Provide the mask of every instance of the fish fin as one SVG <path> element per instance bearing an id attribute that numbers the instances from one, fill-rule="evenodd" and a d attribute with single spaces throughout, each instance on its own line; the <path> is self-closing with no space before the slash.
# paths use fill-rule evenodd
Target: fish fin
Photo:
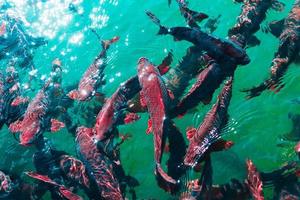
<path id="1" fill-rule="evenodd" d="M 163 152 L 164 150 L 165 153 L 169 153 L 170 152 L 169 145 L 170 144 L 165 144 Z"/>
<path id="2" fill-rule="evenodd" d="M 18 120 L 10 124 L 9 128 L 11 132 L 16 133 L 17 132 L 21 132 L 22 130 L 22 121 L 20 120 Z"/>
<path id="3" fill-rule="evenodd" d="M 260 175 L 260 173 L 258 172 L 256 167 L 251 160 L 247 160 L 246 165 L 247 163 L 247 168 L 248 172 L 247 179 L 248 186 L 254 200 L 264 200 L 263 189 L 263 184 Z"/>
<path id="4" fill-rule="evenodd" d="M 24 173 L 32 178 L 48 183 L 53 185 L 60 186 L 60 185 L 48 177 L 49 176 L 39 174 L 36 172 L 26 172 Z"/>
<path id="5" fill-rule="evenodd" d="M 257 46 L 261 44 L 261 42 L 255 35 L 251 35 L 248 39 L 247 41 L 247 45 L 250 47 L 252 47 Z"/>
<path id="6" fill-rule="evenodd" d="M 274 9 L 276 11 L 280 12 L 284 10 L 285 6 L 285 4 L 277 0 L 273 0 L 272 5 L 272 9 Z"/>
<path id="7" fill-rule="evenodd" d="M 55 119 L 51 119 L 51 132 L 56 132 L 60 130 L 60 129 L 65 127 L 65 124 L 64 123 L 59 121 L 60 120 Z"/>
<path id="8" fill-rule="evenodd" d="M 168 34 L 169 32 L 168 28 L 165 27 L 161 25 L 160 20 L 151 12 L 150 11 L 146 11 L 146 15 L 150 18 L 152 22 L 159 26 L 159 30 L 157 34 L 160 35 Z"/>
<path id="9" fill-rule="evenodd" d="M 66 199 L 71 200 L 83 200 L 81 197 L 75 194 L 67 188 L 63 186 L 60 186 L 59 189 L 59 191 Z"/>
<path id="10" fill-rule="evenodd" d="M 294 149 L 295 149 L 295 151 L 299 156 L 300 152 L 300 142 L 298 142 Z"/>
<path id="11" fill-rule="evenodd" d="M 269 23 L 267 28 L 265 32 L 269 32 L 273 35 L 278 38 L 281 34 L 283 31 L 285 19 L 280 19 L 282 20 L 277 20 L 273 21 L 270 23 Z"/>
<path id="12" fill-rule="evenodd" d="M 213 151 L 219 151 L 226 150 L 230 148 L 234 145 L 233 141 L 227 141 L 223 139 L 220 139 L 218 140 L 212 144 L 210 148 L 212 152 Z"/>
<path id="13" fill-rule="evenodd" d="M 206 105 L 210 103 L 212 99 L 213 95 L 211 94 L 209 95 L 203 99 L 201 100 L 204 105 Z"/>
<path id="14" fill-rule="evenodd" d="M 129 187 L 136 187 L 140 185 L 139 181 L 135 178 L 129 175 L 127 175 L 126 178 L 126 182 Z"/>
<path id="15" fill-rule="evenodd" d="M 146 134 L 150 134 L 153 130 L 152 129 L 152 121 L 150 118 L 148 121 L 148 126 L 146 132 Z"/>
<path id="16" fill-rule="evenodd" d="M 170 98 L 170 99 L 174 100 L 175 97 L 173 93 L 170 89 L 167 89 L 168 95 Z"/>
<path id="17" fill-rule="evenodd" d="M 188 140 L 191 140 L 194 136 L 196 133 L 197 129 L 193 127 L 188 127 L 186 130 L 186 136 Z"/>
<path id="18" fill-rule="evenodd" d="M 0 36 L 4 35 L 6 32 L 6 26 L 5 22 L 2 22 L 0 29 Z"/>
<path id="19" fill-rule="evenodd" d="M 102 40 L 101 42 L 102 48 L 106 50 L 109 49 L 110 45 L 118 41 L 119 40 L 119 36 L 116 36 L 111 39 L 109 40 Z"/>
<path id="20" fill-rule="evenodd" d="M 75 89 L 76 90 L 71 90 L 68 94 L 67 96 L 71 99 L 76 100 L 78 100 L 80 96 L 80 95 L 79 91 Z"/>
<path id="21" fill-rule="evenodd" d="M 127 124 L 132 123 L 140 119 L 140 116 L 138 114 L 134 113 L 127 113 L 124 119 L 124 123 Z"/>
<path id="22" fill-rule="evenodd" d="M 157 67 L 161 75 L 167 74 L 166 73 L 169 71 L 170 67 L 171 62 L 172 64 L 173 58 L 173 52 L 174 51 L 170 50 L 166 57 L 163 60 L 161 64 Z"/>
<path id="23" fill-rule="evenodd" d="M 140 104 L 142 107 L 146 107 L 147 105 L 145 98 L 145 97 L 142 91 L 140 93 Z"/>
<path id="24" fill-rule="evenodd" d="M 178 188 L 178 184 L 176 180 L 171 177 L 165 172 L 164 171 L 161 167 L 161 165 L 157 163 L 156 166 L 155 173 L 156 179 L 158 183 L 159 187 L 160 187 L 166 191 L 172 193 Z"/>

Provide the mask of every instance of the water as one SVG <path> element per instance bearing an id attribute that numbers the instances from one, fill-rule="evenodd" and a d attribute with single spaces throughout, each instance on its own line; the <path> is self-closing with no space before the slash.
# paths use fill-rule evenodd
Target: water
<path id="1" fill-rule="evenodd" d="M 79 0 L 74 1 L 79 13 L 73 13 L 67 8 L 71 1 L 53 0 L 49 1 L 29 0 L 25 1 L 15 0 L 6 0 L 14 6 L 8 10 L 13 13 L 24 21 L 29 32 L 36 36 L 42 36 L 48 38 L 48 44 L 37 49 L 34 56 L 34 62 L 38 70 L 37 74 L 38 78 L 49 74 L 51 63 L 57 57 L 63 61 L 63 87 L 78 82 L 81 76 L 97 54 L 101 51 L 101 46 L 96 36 L 90 31 L 89 27 L 94 28 L 102 39 L 108 39 L 114 36 L 120 36 L 120 40 L 110 48 L 108 53 L 109 61 L 105 73 L 106 84 L 102 89 L 108 96 L 113 93 L 120 83 L 126 80 L 137 72 L 137 60 L 141 57 L 147 57 L 154 63 L 159 64 L 171 48 L 174 53 L 173 67 L 185 53 L 186 48 L 191 44 L 184 42 L 174 42 L 170 36 L 156 36 L 157 28 L 145 15 L 145 10 L 150 10 L 155 13 L 166 26 L 185 25 L 175 2 L 169 8 L 166 1 L 144 1 L 140 0 L 132 1 L 110 0 L 87 1 Z M 213 154 L 214 183 L 224 183 L 233 178 L 244 179 L 246 174 L 245 161 L 248 157 L 253 160 L 259 170 L 268 171 L 272 170 L 291 160 L 297 160 L 293 152 L 294 142 L 286 142 L 283 147 L 278 147 L 279 136 L 290 131 L 292 123 L 288 118 L 288 112 L 300 113 L 300 105 L 292 101 L 299 97 L 300 85 L 300 69 L 296 64 L 292 64 L 284 78 L 285 87 L 277 94 L 267 91 L 258 97 L 250 100 L 245 100 L 245 94 L 239 90 L 251 87 L 259 83 L 268 76 L 270 64 L 278 45 L 278 39 L 269 34 L 265 34 L 260 31 L 256 34 L 261 41 L 261 45 L 247 50 L 251 60 L 251 64 L 237 68 L 233 90 L 233 96 L 229 109 L 230 121 L 224 132 L 225 138 L 233 140 L 235 144 L 229 151 Z M 142 119 L 134 124 L 119 127 L 121 133 L 130 133 L 134 136 L 122 146 L 121 156 L 126 172 L 137 178 L 141 184 L 137 189 L 137 196 L 142 199 L 148 198 L 165 199 L 171 197 L 157 187 L 153 174 L 153 142 L 152 135 L 146 135 L 148 114 L 142 114 Z M 1 131 L 0 138 L 0 150 L 1 154 L 0 167 L 19 173 L 33 169 L 31 156 L 35 148 L 25 148 L 18 145 L 5 126 Z M 230 1 L 216 0 L 190 1 L 190 7 L 196 10 L 200 10 L 212 17 L 222 15 L 219 26 L 214 34 L 221 37 L 226 37 L 228 29 L 234 25 L 240 12 L 240 5 Z M 187 126 L 198 126 L 215 101 L 215 96 L 211 103 L 205 106 L 199 105 L 196 113 L 190 113 L 175 121 L 180 130 L 184 133 Z M 73 139 L 64 129 L 59 132 L 44 134 L 53 141 L 57 148 L 75 155 Z M 286 16 L 292 5 L 293 0 L 285 0 L 286 7 L 283 12 L 269 11 L 268 15 L 262 26 L 275 19 L 280 19 Z M 29 71 L 25 70 L 22 79 L 26 81 Z M 32 95 L 37 92 L 39 86 L 35 85 Z"/>

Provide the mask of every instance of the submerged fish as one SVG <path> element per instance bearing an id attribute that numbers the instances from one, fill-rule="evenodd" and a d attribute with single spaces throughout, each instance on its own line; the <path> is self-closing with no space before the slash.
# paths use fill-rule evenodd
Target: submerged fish
<path id="1" fill-rule="evenodd" d="M 106 53 L 109 48 L 111 44 L 119 40 L 119 37 L 115 37 L 110 40 L 105 40 L 101 42 L 102 44 L 102 50 L 87 70 L 83 75 L 79 83 L 78 88 L 78 89 L 70 91 L 68 95 L 71 99 L 77 99 L 75 100 L 85 101 L 89 99 L 95 94 L 97 89 L 103 80 L 103 72 L 106 66 Z"/>
<path id="2" fill-rule="evenodd" d="M 108 157 L 104 153 L 104 152 L 99 149 L 97 144 L 93 139 L 94 134 L 92 128 L 79 127 L 77 130 L 76 142 L 77 144 L 77 150 L 82 160 L 85 165 L 91 181 L 91 183 L 96 185 L 94 192 L 99 195 L 99 199 L 103 198 L 106 199 L 123 199 L 119 184 L 113 172 L 113 166 L 111 162 Z"/>
<path id="3" fill-rule="evenodd" d="M 220 132 L 223 126 L 227 121 L 227 112 L 229 104 L 231 99 L 232 91 L 232 84 L 233 78 L 231 77 L 224 86 L 220 94 L 216 103 L 209 112 L 204 119 L 201 125 L 199 126 L 194 135 L 191 139 L 184 161 L 185 165 L 194 167 L 200 159 L 212 144 L 216 142 L 220 137 Z"/>
<path id="4" fill-rule="evenodd" d="M 41 120 L 45 117 L 47 106 L 48 108 L 49 102 L 47 95 L 45 91 L 45 88 L 42 88 L 37 94 L 34 99 L 30 102 L 22 120 L 18 120 L 10 125 L 9 128 L 11 132 L 15 133 L 19 132 L 21 133 L 20 138 L 20 143 L 23 145 L 28 145 L 32 144 L 37 137 L 42 133 L 41 124 Z"/>
<path id="5" fill-rule="evenodd" d="M 253 98 L 251 97 L 259 96 L 264 90 L 269 89 L 274 90 L 272 91 L 278 92 L 284 85 L 281 84 L 281 80 L 288 67 L 291 63 L 295 62 L 298 57 L 299 59 L 300 39 L 300 1 L 296 0 L 292 9 L 286 18 L 273 24 L 274 25 L 270 27 L 272 31 L 271 32 L 278 36 L 279 35 L 280 44 L 273 60 L 272 61 L 270 73 L 270 78 L 269 78 L 259 85 L 250 89 L 242 90 L 248 93 L 248 98 Z"/>
<path id="6" fill-rule="evenodd" d="M 145 58 L 140 58 L 138 62 L 138 76 L 140 84 L 142 88 L 141 93 L 142 99 L 144 99 L 146 105 L 149 113 L 153 132 L 154 136 L 154 144 L 155 160 L 156 164 L 155 169 L 155 173 L 160 186 L 164 189 L 171 192 L 172 188 L 176 185 L 176 181 L 166 173 L 164 171 L 161 166 L 162 155 L 165 143 L 166 135 L 167 112 L 168 100 L 168 93 L 166 88 L 161 78 L 158 70 Z"/>
<path id="7" fill-rule="evenodd" d="M 238 45 L 229 40 L 223 39 L 217 37 L 204 32 L 197 28 L 180 27 L 176 27 L 168 28 L 160 24 L 160 21 L 154 14 L 149 11 L 145 12 L 155 24 L 159 26 L 159 30 L 158 35 L 164 35 L 168 34 L 173 36 L 175 40 L 184 40 L 188 41 L 192 43 L 202 50 L 207 52 L 208 55 L 218 61 L 227 62 L 231 62 L 237 64 L 244 65 L 249 64 L 250 60 L 245 50 Z"/>

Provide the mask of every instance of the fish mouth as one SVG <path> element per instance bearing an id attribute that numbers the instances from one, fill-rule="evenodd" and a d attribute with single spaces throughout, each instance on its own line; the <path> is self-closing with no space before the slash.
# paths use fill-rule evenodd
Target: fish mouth
<path id="1" fill-rule="evenodd" d="M 141 57 L 140 59 L 139 57 L 138 64 L 143 64 L 149 61 L 148 60 L 148 59 L 144 57 Z"/>

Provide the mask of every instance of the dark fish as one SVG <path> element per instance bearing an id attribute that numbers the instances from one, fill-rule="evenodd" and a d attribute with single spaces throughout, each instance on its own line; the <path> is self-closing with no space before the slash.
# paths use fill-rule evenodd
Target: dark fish
<path id="1" fill-rule="evenodd" d="M 233 78 L 231 77 L 224 86 L 220 94 L 216 103 L 207 115 L 202 123 L 198 128 L 196 132 L 192 138 L 191 138 L 190 142 L 184 161 L 185 165 L 194 167 L 200 159 L 212 144 L 216 142 L 220 137 L 220 133 L 221 129 L 227 121 L 227 111 L 231 97 L 232 93 L 232 84 Z"/>
<path id="2" fill-rule="evenodd" d="M 162 169 L 161 164 L 162 156 L 165 143 L 166 131 L 167 112 L 168 98 L 168 93 L 166 88 L 161 78 L 159 71 L 145 58 L 140 58 L 138 62 L 138 76 L 141 87 L 142 87 L 141 94 L 146 104 L 149 113 L 152 126 L 152 130 L 154 135 L 154 147 L 156 167 L 155 168 L 155 172 L 159 186 L 168 191 L 171 191 L 172 186 L 176 185 L 176 181 L 171 177 Z"/>
<path id="3" fill-rule="evenodd" d="M 224 77 L 224 75 L 218 63 L 212 62 L 210 63 L 209 63 L 207 68 L 204 69 L 198 76 L 196 81 L 188 92 L 181 100 L 176 107 L 172 109 L 171 116 L 172 117 L 181 116 L 185 114 L 189 109 L 193 108 L 198 105 L 201 101 L 205 104 L 210 102 L 214 92 L 219 86 L 223 81 Z"/>
<path id="4" fill-rule="evenodd" d="M 188 8 L 186 3 L 181 1 L 182 0 L 177 0 L 180 10 L 180 11 L 182 15 L 185 19 L 187 23 L 190 27 L 193 27 L 200 28 L 197 24 L 196 22 L 200 22 L 207 18 L 208 18 L 208 16 L 207 14 L 195 11 L 192 10 Z"/>
<path id="5" fill-rule="evenodd" d="M 79 83 L 78 88 L 78 89 L 70 91 L 68 95 L 71 99 L 77 99 L 75 100 L 85 101 L 89 99 L 95 94 L 97 89 L 103 80 L 103 73 L 106 66 L 106 53 L 109 48 L 111 44 L 119 40 L 119 37 L 115 37 L 110 40 L 106 40 L 102 41 L 102 50 L 99 55 L 98 55 L 94 61 L 83 75 Z"/>
<path id="6" fill-rule="evenodd" d="M 113 167 L 111 162 L 107 156 L 105 156 L 103 152 L 98 149 L 97 145 L 93 139 L 94 132 L 92 128 L 79 127 L 77 130 L 76 142 L 77 144 L 77 150 L 87 168 L 87 172 L 89 173 L 90 179 L 92 182 L 91 184 L 95 183 L 97 186 L 94 192 L 99 195 L 99 198 L 110 199 L 123 199 L 122 194 L 120 190 L 119 184 L 113 172 Z"/>
<path id="7" fill-rule="evenodd" d="M 229 40 L 219 38 L 204 32 L 196 28 L 180 27 L 167 28 L 167 27 L 161 25 L 160 21 L 154 14 L 148 11 L 146 13 L 154 23 L 158 25 L 160 29 L 158 33 L 160 35 L 164 35 L 168 34 L 173 36 L 177 40 L 184 40 L 188 41 L 192 43 L 202 50 L 207 52 L 208 55 L 218 61 L 224 61 L 228 62 L 229 59 L 233 63 L 243 65 L 249 64 L 250 60 L 245 50 L 238 45 Z"/>
<path id="8" fill-rule="evenodd" d="M 281 33 L 279 37 L 280 43 L 277 51 L 273 60 L 272 61 L 270 73 L 270 78 L 269 78 L 259 85 L 250 89 L 242 90 L 248 93 L 248 98 L 253 98 L 251 97 L 259 96 L 264 90 L 269 89 L 274 91 L 279 92 L 284 85 L 281 84 L 281 80 L 284 74 L 287 70 L 289 65 L 295 61 L 299 57 L 300 31 L 300 0 L 296 0 L 294 5 L 287 17 L 284 21 L 284 26 L 272 26 L 273 29 L 278 28 Z M 277 22 L 282 24 L 282 21 Z"/>
<path id="9" fill-rule="evenodd" d="M 260 25 L 265 18 L 268 10 L 271 8 L 278 10 L 282 10 L 284 6 L 285 5 L 276 0 L 245 0 L 244 3 L 241 14 L 239 15 L 238 20 L 234 27 L 229 30 L 228 34 L 229 38 L 235 41 L 238 41 L 244 48 L 247 44 L 252 46 L 255 45 L 250 43 L 255 40 L 258 45 L 260 43 L 258 39 L 253 34 L 259 30 L 260 29 Z M 237 1 L 240 2 L 242 1 Z"/>

